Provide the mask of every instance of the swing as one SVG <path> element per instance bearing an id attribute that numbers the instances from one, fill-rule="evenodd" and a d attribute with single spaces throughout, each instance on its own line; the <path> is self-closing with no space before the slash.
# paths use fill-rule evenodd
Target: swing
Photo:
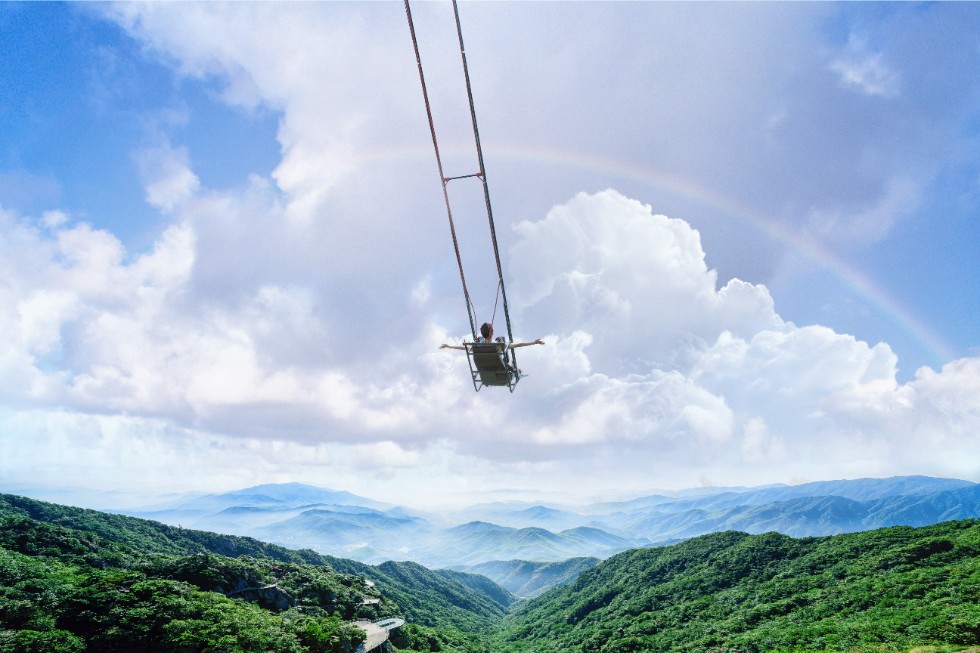
<path id="1" fill-rule="evenodd" d="M 457 2 L 453 0 L 453 7 L 469 105 L 478 166 L 478 172 L 456 176 L 447 176 L 444 170 L 425 81 L 409 0 L 405 0 L 405 8 L 416 57 L 419 75 L 446 208 L 469 319 L 473 342 L 463 342 L 466 353 L 475 390 L 479 391 L 483 387 L 507 387 L 512 393 L 521 376 L 513 348 L 507 345 L 502 337 L 494 342 L 481 341 L 477 337 L 475 309 L 468 290 L 462 263 L 449 195 L 447 187 L 451 181 L 477 179 L 482 183 L 491 242 L 497 269 L 497 300 L 501 299 L 507 328 L 507 342 L 514 343 L 495 230 L 485 169 L 459 16 Z"/>
<path id="2" fill-rule="evenodd" d="M 490 386 L 507 387 L 512 393 L 521 377 L 520 370 L 512 366 L 507 358 L 506 346 L 502 340 L 495 342 L 464 342 L 475 391 L 479 392 L 484 387 Z"/>

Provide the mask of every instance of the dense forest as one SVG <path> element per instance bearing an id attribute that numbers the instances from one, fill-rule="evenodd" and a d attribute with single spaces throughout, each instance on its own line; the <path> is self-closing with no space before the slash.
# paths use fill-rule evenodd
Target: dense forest
<path id="1" fill-rule="evenodd" d="M 413 563 L 388 563 L 375 567 L 305 551 L 295 551 L 246 538 L 180 528 L 140 519 L 62 506 L 9 495 L 0 495 L 0 653 L 53 652 L 287 652 L 347 653 L 354 650 L 365 634 L 350 622 L 401 614 L 410 623 L 392 632 L 392 643 L 401 650 L 484 652 L 489 633 L 505 614 L 513 596 L 481 576 L 430 570 Z"/>
<path id="2" fill-rule="evenodd" d="M 756 652 L 761 651 L 902 651 L 924 645 L 942 646 L 950 650 L 980 643 L 980 521 L 948 522 L 923 528 L 900 527 L 828 537 L 796 539 L 774 533 L 759 535 L 730 532 L 702 536 L 674 546 L 628 551 L 582 573 L 572 585 L 548 593 L 517 610 L 504 623 L 501 652 L 575 651 L 585 653 L 608 653 L 676 651 Z"/>
<path id="3" fill-rule="evenodd" d="M 408 623 L 391 632 L 390 650 L 459 653 L 609 653 L 675 651 L 743 652 L 770 651 L 956 651 L 980 644 L 980 521 L 956 521 L 920 528 L 899 527 L 830 537 L 796 539 L 776 534 L 716 533 L 671 546 L 624 552 L 582 572 L 573 583 L 524 602 L 482 576 L 393 561 L 375 566 L 266 544 L 256 540 L 173 527 L 150 521 L 51 504 L 0 494 L 0 653 L 173 651 L 177 652 L 262 651 L 352 653 L 365 635 L 352 621 L 399 615 Z"/>

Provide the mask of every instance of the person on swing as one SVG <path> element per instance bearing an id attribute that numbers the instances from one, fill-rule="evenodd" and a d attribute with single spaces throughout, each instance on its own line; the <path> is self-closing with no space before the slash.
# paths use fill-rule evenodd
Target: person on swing
<path id="1" fill-rule="evenodd" d="M 501 352 L 516 348 L 534 345 L 544 345 L 545 343 L 541 338 L 530 342 L 512 343 L 505 343 L 503 337 L 497 339 L 497 343 L 504 346 Z M 477 338 L 477 342 L 489 343 L 494 342 L 493 331 L 493 326 L 489 323 L 485 323 L 481 325 L 481 337 Z M 447 349 L 466 350 L 465 345 L 458 345 L 442 344 L 439 349 Z"/>

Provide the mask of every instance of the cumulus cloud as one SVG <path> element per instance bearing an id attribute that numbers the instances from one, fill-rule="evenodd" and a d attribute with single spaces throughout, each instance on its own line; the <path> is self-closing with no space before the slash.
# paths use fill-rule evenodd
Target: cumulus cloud
<path id="1" fill-rule="evenodd" d="M 534 332 L 583 330 L 591 335 L 590 359 L 595 370 L 608 373 L 645 372 L 653 368 L 674 369 L 690 364 L 689 356 L 714 340 L 722 329 L 747 335 L 766 327 L 778 327 L 781 323 L 766 287 L 732 279 L 719 290 L 716 271 L 708 269 L 698 233 L 684 221 L 653 214 L 651 208 L 611 190 L 592 195 L 581 194 L 565 205 L 554 208 L 543 220 L 522 222 L 514 227 L 518 238 L 510 258 L 514 277 L 514 299 L 526 328 Z"/>
<path id="2" fill-rule="evenodd" d="M 971 358 L 936 372 L 924 370 L 908 385 L 896 382 L 896 356 L 885 343 L 872 346 L 822 326 L 799 327 L 780 319 L 765 287 L 732 279 L 719 288 L 716 273 L 707 267 L 697 232 L 683 221 L 654 214 L 650 207 L 612 191 L 576 196 L 539 220 L 521 222 L 509 259 L 523 282 L 515 284 L 515 322 L 547 338 L 548 345 L 521 350 L 519 359 L 529 375 L 506 401 L 471 392 L 464 357 L 435 349 L 451 336 L 431 321 L 398 345 L 379 351 L 360 351 L 356 363 L 337 363 L 318 308 L 327 299 L 310 286 L 267 283 L 215 305 L 195 290 L 198 259 L 206 256 L 191 224 L 169 227 L 151 251 L 130 260 L 114 236 L 69 219 L 39 226 L 5 213 L 2 245 L 10 283 L 4 296 L 6 328 L 17 337 L 6 341 L 2 382 L 7 400 L 49 408 L 173 424 L 184 447 L 194 431 L 225 441 L 265 442 L 293 453 L 317 443 L 359 443 L 343 455 L 390 475 L 433 447 L 507 469 L 555 464 L 566 471 L 590 460 L 605 463 L 594 474 L 612 481 L 618 470 L 635 481 L 646 473 L 675 474 L 732 465 L 772 475 L 774 464 L 807 475 L 831 476 L 857 452 L 887 460 L 902 459 L 901 448 L 920 437 L 961 453 L 977 437 L 980 370 Z M 407 289 L 406 303 L 421 303 L 418 284 Z M 318 347 L 324 355 L 302 356 Z"/>
<path id="3" fill-rule="evenodd" d="M 150 249 L 132 251 L 115 235 L 63 211 L 0 214 L 0 376 L 5 426 L 31 437 L 2 440 L 6 473 L 42 466 L 49 449 L 58 448 L 51 474 L 100 457 L 97 470 L 124 464 L 134 478 L 157 465 L 220 458 L 227 467 L 220 478 L 234 484 L 238 470 L 270 479 L 362 483 L 364 477 L 461 487 L 499 483 L 571 488 L 583 484 L 632 489 L 691 483 L 703 475 L 723 484 L 920 472 L 977 477 L 974 451 L 980 431 L 980 363 L 968 358 L 899 383 L 894 350 L 818 325 L 797 325 L 781 316 L 767 285 L 713 269 L 694 220 L 662 215 L 656 197 L 608 190 L 536 196 L 544 210 L 497 212 L 512 312 L 518 339 L 544 338 L 548 344 L 519 350 L 518 361 L 527 374 L 515 393 L 473 392 L 464 356 L 436 349 L 467 331 L 438 192 L 419 192 L 432 185 L 431 153 L 423 150 L 427 167 L 376 153 L 428 142 L 408 42 L 401 57 L 391 57 L 391 33 L 404 34 L 403 14 L 387 5 L 123 5 L 107 8 L 117 22 L 183 75 L 217 81 L 224 102 L 251 109 L 261 105 L 278 112 L 281 160 L 270 178 L 250 177 L 235 188 L 204 188 L 187 147 L 168 137 L 137 153 L 148 203 L 169 220 Z M 926 172 L 875 167 L 883 133 L 854 134 L 840 127 L 903 88 L 881 56 L 852 44 L 846 52 L 816 55 L 812 26 L 825 9 L 808 7 L 797 15 L 780 5 L 776 21 L 756 7 L 738 19 L 751 28 L 752 49 L 727 26 L 727 7 L 711 18 L 718 50 L 698 55 L 758 75 L 691 84 L 705 60 L 684 61 L 668 73 L 656 57 L 618 81 L 604 78 L 588 59 L 575 72 L 595 81 L 595 94 L 609 99 L 609 119 L 578 141 L 582 124 L 558 115 L 550 137 L 600 147 L 623 140 L 617 128 L 639 115 L 648 121 L 621 155 L 655 151 L 669 165 L 810 231 L 823 241 L 878 241 L 919 204 Z M 566 95 L 580 79 L 560 57 L 543 63 L 553 102 L 589 113 Z M 678 21 L 680 31 L 663 42 L 626 30 L 661 57 L 674 57 L 705 27 L 701 21 Z M 605 48 L 625 25 L 606 8 L 588 5 L 598 18 L 577 26 Z M 489 107 L 533 100 L 542 89 L 496 85 Z M 663 100 L 638 106 L 635 91 L 655 80 Z M 514 198 L 532 177 L 519 166 L 502 196 Z M 509 79 L 511 53 L 483 69 L 490 78 Z M 515 133 L 527 135 L 529 112 L 488 111 L 513 117 Z M 486 35 L 513 26 L 511 18 L 490 13 Z M 638 8 L 646 16 L 692 10 L 658 5 Z M 745 254 L 734 241 L 717 255 L 734 261 Z M 836 151 L 815 161 L 797 154 L 815 148 Z M 846 95 L 859 97 L 846 106 L 818 100 Z M 675 125 L 682 137 L 664 141 L 664 124 Z M 762 81 L 771 71 L 782 81 L 764 92 Z M 548 18 L 548 6 L 514 8 Z"/>

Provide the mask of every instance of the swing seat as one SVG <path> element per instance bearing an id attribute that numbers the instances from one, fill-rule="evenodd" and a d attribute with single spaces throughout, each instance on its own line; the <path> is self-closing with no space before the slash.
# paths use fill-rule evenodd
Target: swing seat
<path id="1" fill-rule="evenodd" d="M 488 386 L 507 387 L 512 393 L 521 376 L 520 370 L 516 369 L 508 362 L 504 343 L 490 342 L 467 343 L 465 345 L 474 387 L 477 392 L 484 387 Z"/>

